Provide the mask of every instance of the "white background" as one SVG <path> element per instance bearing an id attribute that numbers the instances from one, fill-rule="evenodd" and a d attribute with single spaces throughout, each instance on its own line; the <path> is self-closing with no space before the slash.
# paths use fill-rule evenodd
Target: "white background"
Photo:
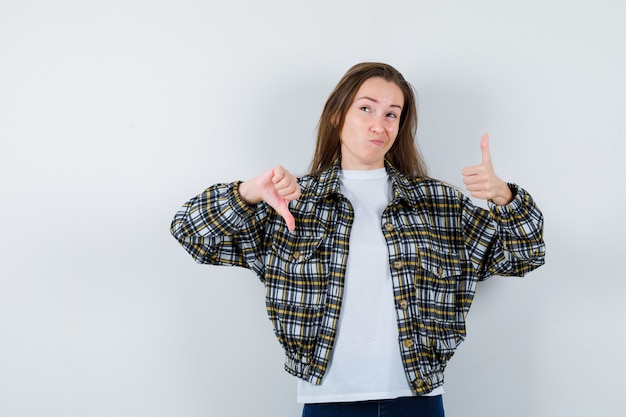
<path id="1" fill-rule="evenodd" d="M 299 416 L 301 408 L 295 401 L 295 380 L 282 370 L 282 353 L 265 315 L 262 284 L 247 270 L 196 265 L 169 234 L 169 221 L 181 204 L 213 183 L 249 178 L 279 162 L 297 174 L 306 173 L 312 155 L 317 120 L 328 94 L 349 66 L 368 59 L 392 63 L 414 84 L 419 96 L 419 143 L 434 176 L 461 186 L 461 167 L 480 163 L 479 137 L 488 130 L 496 172 L 528 189 L 543 209 L 546 221 L 547 264 L 524 279 L 495 278 L 481 284 L 468 321 L 469 337 L 448 366 L 445 401 L 447 416 L 622 416 L 625 378 L 624 331 L 624 177 L 626 106 L 626 3 L 618 0 L 467 1 L 213 1 L 191 0 L 27 1 L 1 0 L 0 9 L 0 417 L 92 417 Z"/>

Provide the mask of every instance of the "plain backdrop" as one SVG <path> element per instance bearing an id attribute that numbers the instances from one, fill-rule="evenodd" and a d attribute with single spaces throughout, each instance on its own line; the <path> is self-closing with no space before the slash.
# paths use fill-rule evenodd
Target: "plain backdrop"
<path id="1" fill-rule="evenodd" d="M 185 201 L 213 183 L 247 179 L 279 163 L 298 174 L 306 173 L 313 151 L 317 120 L 327 96 L 344 72 L 356 62 L 375 60 L 394 64 L 417 89 L 419 108 L 418 142 L 434 176 L 462 187 L 460 169 L 480 162 L 480 136 L 489 131 L 494 165 L 499 175 L 528 189 L 544 211 L 547 264 L 523 279 L 495 277 L 481 284 L 468 319 L 468 337 L 448 366 L 444 400 L 448 417 L 622 416 L 626 372 L 624 318 L 625 195 L 624 178 L 626 107 L 626 3 L 620 0 L 438 1 L 218 1 L 184 0 L 32 1 L 0 0 L 0 417 L 99 417 L 300 416 L 301 406 L 295 402 L 295 380 L 282 370 L 283 357 L 264 310 L 264 289 L 248 270 L 197 265 L 169 234 L 169 221 Z"/>

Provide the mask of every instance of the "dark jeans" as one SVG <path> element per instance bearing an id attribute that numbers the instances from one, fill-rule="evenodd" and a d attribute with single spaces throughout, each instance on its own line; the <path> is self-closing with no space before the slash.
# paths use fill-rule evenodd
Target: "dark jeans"
<path id="1" fill-rule="evenodd" d="M 423 396 L 403 397 L 395 399 L 340 403 L 330 403 L 308 404 L 304 405 L 302 417 L 444 417 L 444 413 L 442 395 L 437 396 Z"/>

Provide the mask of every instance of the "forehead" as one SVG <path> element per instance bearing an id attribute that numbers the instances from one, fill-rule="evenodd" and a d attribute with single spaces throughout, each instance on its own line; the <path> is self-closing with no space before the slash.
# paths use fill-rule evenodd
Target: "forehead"
<path id="1" fill-rule="evenodd" d="M 370 99 L 386 105 L 403 106 L 404 102 L 404 95 L 400 87 L 393 82 L 391 82 L 379 77 L 374 77 L 366 80 L 359 88 L 355 96 L 355 100 L 362 99 Z"/>

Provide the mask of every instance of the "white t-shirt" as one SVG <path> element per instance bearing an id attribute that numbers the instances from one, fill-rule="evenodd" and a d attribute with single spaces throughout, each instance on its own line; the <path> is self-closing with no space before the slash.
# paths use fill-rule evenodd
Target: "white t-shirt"
<path id="1" fill-rule="evenodd" d="M 341 192 L 351 203 L 354 210 L 354 220 L 351 232 L 343 300 L 333 354 L 327 371 L 321 385 L 317 386 L 298 379 L 298 403 L 309 403 L 357 401 L 394 398 L 414 395 L 405 374 L 400 354 L 396 315 L 387 248 L 381 228 L 382 213 L 392 198 L 392 189 L 385 168 L 367 171 L 341 171 Z M 444 390 L 437 389 L 428 395 L 440 395 Z"/>

